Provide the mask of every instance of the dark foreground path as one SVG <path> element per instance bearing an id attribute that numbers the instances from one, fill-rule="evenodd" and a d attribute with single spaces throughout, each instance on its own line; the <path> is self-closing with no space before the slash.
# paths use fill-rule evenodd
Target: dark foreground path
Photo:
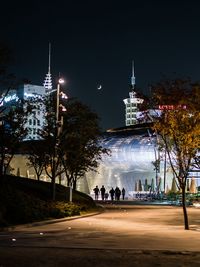
<path id="1" fill-rule="evenodd" d="M 200 267 L 200 253 L 190 252 L 178 252 L 164 251 L 130 250 L 113 250 L 107 249 L 103 250 L 95 249 L 80 249 L 58 248 L 14 248 L 1 248 L 0 251 L 1 255 L 0 266 L 13 267 L 17 266 L 28 267 L 39 267 L 44 266 L 53 267 L 57 266 L 76 267 L 92 267 L 96 266 L 101 267 L 113 266 L 118 267 L 148 267 L 152 266 L 169 267 Z"/>
<path id="2" fill-rule="evenodd" d="M 174 266 L 179 267 L 200 266 L 200 209 L 188 208 L 191 230 L 185 232 L 183 224 L 182 208 L 163 206 L 109 205 L 104 213 L 94 216 L 81 218 L 52 224 L 47 224 L 35 226 L 20 226 L 10 231 L 5 231 L 0 233 L 0 267 L 13 266 L 84 266 L 138 266 L 142 267 L 151 266 Z"/>

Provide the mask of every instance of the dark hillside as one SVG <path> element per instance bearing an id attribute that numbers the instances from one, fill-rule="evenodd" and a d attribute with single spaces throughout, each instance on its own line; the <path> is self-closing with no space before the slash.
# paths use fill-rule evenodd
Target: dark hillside
<path id="1" fill-rule="evenodd" d="M 87 211 L 91 209 L 95 209 L 96 207 L 95 203 L 91 197 L 82 193 L 77 191 L 73 191 L 72 200 L 73 198 L 73 203 L 66 202 L 68 198 L 67 194 L 66 187 L 56 184 L 56 201 L 54 202 L 51 201 L 51 184 L 47 182 L 33 180 L 26 178 L 17 177 L 13 176 L 7 176 L 0 179 L 0 226 L 2 226 L 25 223 L 52 218 L 60 218 L 75 215 L 79 215 L 83 211 Z"/>

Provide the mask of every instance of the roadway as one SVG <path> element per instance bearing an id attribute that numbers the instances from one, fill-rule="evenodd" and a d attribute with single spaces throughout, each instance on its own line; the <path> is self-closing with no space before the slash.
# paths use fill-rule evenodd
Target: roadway
<path id="1" fill-rule="evenodd" d="M 115 205 L 107 204 L 103 213 L 92 216 L 79 217 L 75 219 L 69 219 L 48 224 L 42 223 L 18 226 L 8 231 L 4 231 L 0 233 L 0 266 L 60 266 L 66 261 L 72 266 L 75 264 L 82 266 L 130 266 L 133 261 L 142 267 L 145 266 L 151 266 L 155 263 L 165 266 L 164 263 L 168 262 L 168 266 L 173 266 L 175 260 L 179 259 L 175 267 L 182 266 L 184 260 L 184 266 L 200 266 L 200 209 L 192 207 L 188 207 L 190 230 L 184 230 L 182 207 L 151 205 L 123 205 L 123 203 Z"/>

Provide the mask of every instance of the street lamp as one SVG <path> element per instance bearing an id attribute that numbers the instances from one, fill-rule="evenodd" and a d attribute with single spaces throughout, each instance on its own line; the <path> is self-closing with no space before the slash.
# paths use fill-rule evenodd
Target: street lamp
<path id="1" fill-rule="evenodd" d="M 58 81 L 57 88 L 57 92 L 56 103 L 57 101 L 56 106 L 56 122 L 58 126 L 59 123 L 59 104 L 60 90 L 60 85 L 64 83 L 65 82 L 64 79 L 60 78 Z"/>
<path id="2" fill-rule="evenodd" d="M 60 86 L 62 83 L 63 85 L 65 81 L 63 81 L 65 80 L 61 78 L 58 80 L 57 89 L 56 104 L 56 117 L 57 133 L 57 138 L 59 137 L 62 125 L 63 121 L 62 123 L 63 118 L 61 116 L 61 120 L 59 120 L 59 109 L 61 105 L 60 104 L 60 96 L 62 92 L 60 92 Z"/>
<path id="3" fill-rule="evenodd" d="M 54 201 L 55 199 L 55 194 L 56 190 L 55 186 L 56 172 L 56 164 L 58 167 L 58 149 L 59 139 L 60 131 L 61 127 L 59 119 L 59 109 L 60 103 L 59 105 L 60 89 L 60 85 L 64 83 L 64 79 L 60 78 L 58 81 L 57 87 L 56 100 L 56 133 L 56 143 L 54 152 L 53 161 L 53 171 L 54 169 L 52 176 L 52 196 Z"/>
<path id="4" fill-rule="evenodd" d="M 61 98 L 66 99 L 68 98 L 66 94 L 62 92 L 60 92 L 60 86 L 65 82 L 64 79 L 60 78 L 58 81 L 57 87 L 56 102 L 56 116 L 57 134 L 57 141 L 59 144 L 59 140 L 58 140 L 62 130 L 63 122 L 63 116 L 60 117 L 59 110 L 61 106 L 62 110 L 63 111 L 67 111 L 65 107 L 61 104 L 60 103 L 60 95 L 61 97 Z M 71 187 L 67 187 L 68 197 L 69 195 L 69 200 L 71 203 L 72 199 L 72 189 Z M 58 144 L 57 144 L 55 152 L 56 157 L 58 160 Z M 54 186 L 54 193 L 53 191 L 54 198 L 55 200 L 55 184 Z M 60 120 L 58 119 L 60 118 Z"/>

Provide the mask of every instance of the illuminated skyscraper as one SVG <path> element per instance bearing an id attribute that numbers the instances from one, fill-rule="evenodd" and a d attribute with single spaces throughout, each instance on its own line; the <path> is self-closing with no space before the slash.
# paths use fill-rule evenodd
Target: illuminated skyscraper
<path id="1" fill-rule="evenodd" d="M 137 118 L 137 114 L 139 110 L 138 105 L 143 103 L 143 99 L 142 99 L 138 97 L 137 98 L 137 94 L 135 90 L 135 82 L 134 65 L 134 61 L 132 64 L 132 69 L 131 86 L 131 90 L 129 93 L 129 98 L 127 98 L 123 100 L 125 105 L 125 125 L 127 126 L 134 125 L 138 123 Z"/>
<path id="2" fill-rule="evenodd" d="M 33 104 L 33 108 L 32 113 L 28 115 L 27 120 L 27 121 L 24 126 L 25 129 L 28 129 L 28 133 L 24 140 L 36 140 L 41 139 L 39 132 L 43 128 L 45 120 L 44 119 L 45 106 L 41 100 L 45 97 L 46 94 L 44 86 L 40 86 L 31 84 L 22 84 L 24 85 L 20 85 L 17 89 L 11 89 L 5 97 L 1 99 L 0 97 L 1 106 L 6 108 L 4 109 L 7 110 L 23 103 L 23 106 L 25 110 L 27 107 L 27 103 Z"/>
<path id="3" fill-rule="evenodd" d="M 2 102 L 0 97 L 0 101 L 1 105 L 7 106 L 12 105 L 17 105 L 19 99 L 21 100 L 25 100 L 24 108 L 26 108 L 26 101 L 30 102 L 30 103 L 34 104 L 34 107 L 32 111 L 32 114 L 29 114 L 27 118 L 27 123 L 23 126 L 28 130 L 28 134 L 24 140 L 36 140 L 41 139 L 40 132 L 42 129 L 44 125 L 45 121 L 44 115 L 45 111 L 45 106 L 42 100 L 43 99 L 50 93 L 52 92 L 52 84 L 51 71 L 50 73 L 51 67 L 50 69 L 51 61 L 51 45 L 49 42 L 49 59 L 48 72 L 45 79 L 43 86 L 30 84 L 25 84 L 21 85 L 16 89 L 10 90 L 8 94 L 4 99 Z"/>
<path id="4" fill-rule="evenodd" d="M 33 109 L 31 114 L 28 116 L 26 125 L 25 126 L 28 130 L 28 134 L 25 140 L 37 140 L 41 139 L 40 132 L 43 129 L 45 121 L 44 116 L 45 111 L 45 107 L 44 102 L 40 100 L 46 95 L 45 88 L 42 86 L 34 85 L 30 84 L 26 84 L 22 86 L 23 98 L 24 100 L 29 101 L 33 103 L 35 102 L 35 104 L 34 109 Z"/>

